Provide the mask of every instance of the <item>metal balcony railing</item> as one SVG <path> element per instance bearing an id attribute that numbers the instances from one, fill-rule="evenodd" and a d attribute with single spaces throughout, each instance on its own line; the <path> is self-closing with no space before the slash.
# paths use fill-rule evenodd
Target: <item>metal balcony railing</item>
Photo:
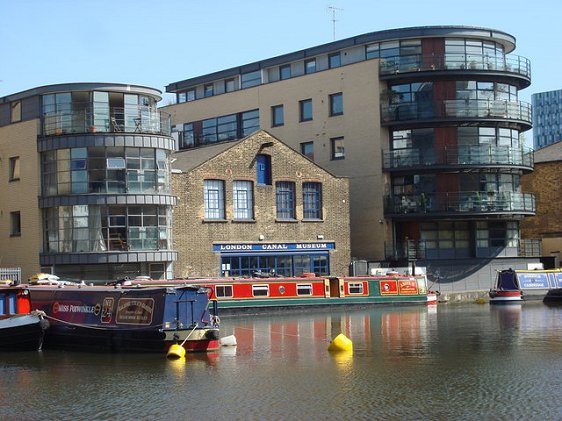
<path id="1" fill-rule="evenodd" d="M 479 145 L 453 146 L 446 146 L 438 151 L 431 149 L 407 148 L 394 150 L 387 150 L 383 151 L 383 169 L 406 169 L 411 167 L 430 166 L 445 166 L 449 165 L 454 166 L 507 165 L 533 168 L 534 164 L 534 150 L 527 148 L 514 148 L 506 146 L 499 146 L 488 144 L 483 144 Z"/>
<path id="2" fill-rule="evenodd" d="M 87 108 L 65 112 L 58 112 L 46 114 L 42 118 L 42 133 L 46 136 L 72 134 L 95 133 L 134 133 L 157 134 L 170 136 L 171 130 L 171 116 L 150 107 L 138 106 L 139 107 L 114 108 L 102 110 Z"/>
<path id="3" fill-rule="evenodd" d="M 462 119 L 506 119 L 519 120 L 531 125 L 532 118 L 531 105 L 527 103 L 519 101 L 496 100 L 460 99 L 439 101 L 421 100 L 416 102 L 396 101 L 390 105 L 381 106 L 381 118 L 383 123 L 391 123 L 416 120 L 447 119 L 455 120 Z"/>
<path id="4" fill-rule="evenodd" d="M 451 214 L 466 213 L 476 214 L 481 213 L 535 213 L 536 209 L 535 202 L 535 197 L 534 193 L 502 192 L 491 191 L 487 192 L 474 191 L 466 192 L 419 194 L 409 194 L 390 196 L 385 197 L 385 214 L 408 214 L 447 213 Z"/>
<path id="5" fill-rule="evenodd" d="M 502 72 L 513 73 L 524 77 L 529 80 L 531 76 L 531 65 L 530 60 L 524 57 L 513 55 L 497 56 L 495 57 L 484 54 L 451 54 L 435 55 L 418 55 L 396 56 L 381 59 L 379 69 L 381 75 L 388 75 L 402 73 L 425 71 L 448 70 L 454 70 Z"/>

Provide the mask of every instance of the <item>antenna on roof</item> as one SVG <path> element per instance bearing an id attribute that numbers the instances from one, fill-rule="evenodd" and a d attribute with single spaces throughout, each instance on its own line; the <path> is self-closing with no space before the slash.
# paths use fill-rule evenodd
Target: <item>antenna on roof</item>
<path id="1" fill-rule="evenodd" d="M 342 11 L 345 9 L 334 7 L 336 6 L 328 6 L 328 9 L 332 12 L 332 16 L 333 34 L 333 40 L 337 39 L 336 38 L 336 21 L 337 23 L 336 16 L 336 12 Z"/>

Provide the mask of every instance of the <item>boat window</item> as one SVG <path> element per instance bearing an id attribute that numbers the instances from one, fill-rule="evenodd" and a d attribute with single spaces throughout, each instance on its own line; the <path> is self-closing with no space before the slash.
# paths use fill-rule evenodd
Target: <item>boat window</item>
<path id="1" fill-rule="evenodd" d="M 0 294 L 0 315 L 2 315 L 6 314 L 5 307 L 5 296 L 4 294 Z"/>
<path id="2" fill-rule="evenodd" d="M 348 286 L 349 290 L 349 294 L 363 294 L 363 283 L 349 283 Z"/>
<path id="3" fill-rule="evenodd" d="M 269 296 L 269 286 L 267 285 L 252 285 L 252 288 L 253 296 Z"/>
<path id="4" fill-rule="evenodd" d="M 312 285 L 310 284 L 297 284 L 297 294 L 298 296 L 307 295 L 312 295 Z"/>
<path id="5" fill-rule="evenodd" d="M 215 288 L 215 294 L 217 298 L 229 298 L 233 297 L 233 289 L 232 285 L 217 285 Z"/>

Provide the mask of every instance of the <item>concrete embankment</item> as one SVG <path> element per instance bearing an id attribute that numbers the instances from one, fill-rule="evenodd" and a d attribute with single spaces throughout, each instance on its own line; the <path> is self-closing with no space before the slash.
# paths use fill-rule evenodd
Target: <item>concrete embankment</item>
<path id="1" fill-rule="evenodd" d="M 441 292 L 438 298 L 439 302 L 447 302 L 451 303 L 456 302 L 460 303 L 463 302 L 474 302 L 483 300 L 487 302 L 489 299 L 488 290 L 483 291 L 473 291 L 451 292 Z"/>

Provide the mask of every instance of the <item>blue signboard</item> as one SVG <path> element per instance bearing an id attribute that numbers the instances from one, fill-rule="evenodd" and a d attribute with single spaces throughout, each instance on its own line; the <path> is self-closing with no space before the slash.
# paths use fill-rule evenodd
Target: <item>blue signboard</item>
<path id="1" fill-rule="evenodd" d="M 265 243 L 243 244 L 213 244 L 213 252 L 229 253 L 252 252 L 274 252 L 297 251 L 320 251 L 335 250 L 335 243 L 331 242 L 319 242 L 317 243 Z"/>
<path id="2" fill-rule="evenodd" d="M 533 273 L 519 273 L 518 271 L 517 276 L 520 288 L 523 289 L 549 289 L 548 274 L 543 272 Z"/>
<path id="3" fill-rule="evenodd" d="M 558 288 L 562 288 L 562 273 L 556 273 L 554 274 L 556 281 L 556 285 L 553 287 Z"/>

